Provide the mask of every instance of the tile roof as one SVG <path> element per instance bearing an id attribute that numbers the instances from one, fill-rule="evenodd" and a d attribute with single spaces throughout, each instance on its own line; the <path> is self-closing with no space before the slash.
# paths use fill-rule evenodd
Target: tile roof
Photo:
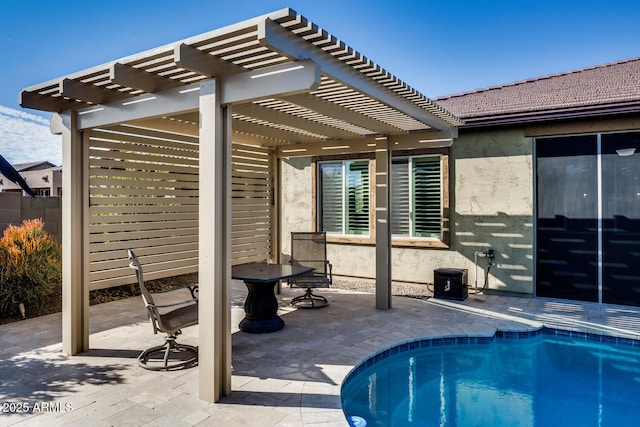
<path id="1" fill-rule="evenodd" d="M 592 115 L 599 113 L 607 113 L 636 112 L 640 111 L 640 57 L 607 64 L 520 81 L 432 99 L 444 108 L 463 119 L 468 127 L 493 124 L 501 124 Z"/>
<path id="2" fill-rule="evenodd" d="M 22 171 L 46 169 L 51 168 L 55 166 L 54 164 L 48 161 L 39 161 L 35 162 L 22 163 L 14 164 L 13 166 L 17 171 L 22 172 Z"/>

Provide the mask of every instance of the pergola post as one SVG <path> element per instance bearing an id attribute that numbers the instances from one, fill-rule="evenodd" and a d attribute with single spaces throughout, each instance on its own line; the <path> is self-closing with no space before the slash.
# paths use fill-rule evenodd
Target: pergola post
<path id="1" fill-rule="evenodd" d="M 375 218 L 376 256 L 376 309 L 391 309 L 391 238 L 390 215 L 390 201 L 391 191 L 390 187 L 391 157 L 387 138 L 378 138 L 376 142 L 375 160 L 376 180 L 375 196 L 376 200 Z"/>
<path id="2" fill-rule="evenodd" d="M 89 349 L 89 294 L 84 282 L 84 262 L 85 186 L 85 173 L 84 148 L 82 142 L 82 132 L 77 129 L 77 113 L 73 111 L 68 111 L 52 120 L 52 132 L 62 134 L 62 158 L 64 167 L 62 171 L 62 274 L 62 329 L 63 351 L 69 355 L 74 355 Z"/>
<path id="3" fill-rule="evenodd" d="M 223 396 L 231 393 L 231 311 L 230 306 L 231 248 L 231 114 L 230 107 L 223 107 L 220 102 L 220 80 L 209 80 L 201 83 L 200 89 L 199 190 L 199 397 L 205 401 L 216 402 Z"/>

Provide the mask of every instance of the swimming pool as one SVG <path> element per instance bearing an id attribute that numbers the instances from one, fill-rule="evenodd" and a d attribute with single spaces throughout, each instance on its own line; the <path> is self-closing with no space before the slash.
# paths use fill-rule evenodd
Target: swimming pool
<path id="1" fill-rule="evenodd" d="M 341 391 L 343 410 L 352 425 L 387 426 L 609 426 L 632 425 L 639 422 L 638 401 L 640 394 L 640 341 L 544 328 L 536 331 L 522 333 L 498 332 L 495 337 L 454 337 L 418 340 L 401 344 L 374 355 L 352 370 L 343 383 Z"/>

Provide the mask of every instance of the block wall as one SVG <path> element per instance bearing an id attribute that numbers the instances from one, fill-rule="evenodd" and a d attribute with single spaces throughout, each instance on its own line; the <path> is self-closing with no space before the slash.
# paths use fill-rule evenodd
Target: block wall
<path id="1" fill-rule="evenodd" d="M 4 231 L 9 224 L 19 225 L 23 220 L 40 218 L 44 223 L 45 230 L 54 236 L 54 237 L 60 243 L 62 238 L 61 219 L 61 197 L 40 197 L 34 198 L 27 196 L 22 196 L 21 193 L 13 192 L 0 192 L 0 230 Z"/>

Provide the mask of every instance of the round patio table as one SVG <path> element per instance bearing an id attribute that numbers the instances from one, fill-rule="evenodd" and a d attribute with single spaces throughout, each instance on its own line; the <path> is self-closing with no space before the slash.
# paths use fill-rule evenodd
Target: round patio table
<path id="1" fill-rule="evenodd" d="M 244 306 L 245 316 L 239 325 L 240 330 L 251 333 L 264 333 L 277 331 L 284 327 L 284 320 L 277 314 L 278 303 L 274 290 L 278 281 L 292 277 L 300 276 L 312 272 L 314 268 L 284 264 L 271 264 L 262 263 L 232 266 L 232 278 L 244 281 L 248 291 Z"/>

